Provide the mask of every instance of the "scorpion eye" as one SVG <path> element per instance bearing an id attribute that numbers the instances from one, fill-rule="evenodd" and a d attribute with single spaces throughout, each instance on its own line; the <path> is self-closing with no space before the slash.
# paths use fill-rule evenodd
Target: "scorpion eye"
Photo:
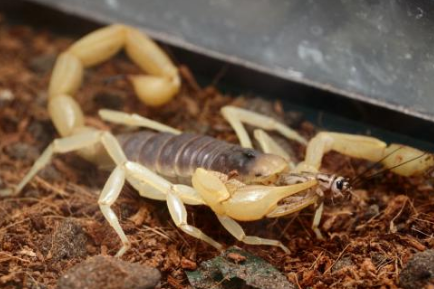
<path id="1" fill-rule="evenodd" d="M 252 159 L 256 157 L 255 153 L 252 151 L 246 151 L 245 153 L 244 151 L 244 156 L 250 159 Z"/>

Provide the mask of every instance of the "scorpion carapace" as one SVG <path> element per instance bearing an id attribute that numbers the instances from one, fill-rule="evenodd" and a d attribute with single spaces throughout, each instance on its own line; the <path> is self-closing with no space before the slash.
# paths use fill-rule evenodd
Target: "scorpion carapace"
<path id="1" fill-rule="evenodd" d="M 141 164 L 174 183 L 191 185 L 191 177 L 197 168 L 203 168 L 207 170 L 220 172 L 228 175 L 231 174 L 239 180 L 245 183 L 262 183 L 274 177 L 280 172 L 284 172 L 287 167 L 287 162 L 282 158 L 278 156 L 270 154 L 266 154 L 250 148 L 243 148 L 237 145 L 232 144 L 207 136 L 188 133 L 177 134 L 167 133 L 157 133 L 149 131 L 143 131 L 139 132 L 118 135 L 117 138 L 121 145 L 128 159 Z"/>

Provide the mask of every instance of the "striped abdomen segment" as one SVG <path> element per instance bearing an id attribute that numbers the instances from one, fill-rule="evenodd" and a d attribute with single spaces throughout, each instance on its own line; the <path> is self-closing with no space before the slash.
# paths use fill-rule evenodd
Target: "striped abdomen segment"
<path id="1" fill-rule="evenodd" d="M 127 134 L 117 136 L 128 159 L 139 163 L 154 171 L 160 175 L 172 181 L 179 183 L 189 184 L 192 175 L 196 168 L 200 167 L 225 173 L 235 170 L 239 171 L 244 167 L 244 163 L 246 159 L 248 160 L 252 153 L 261 154 L 257 152 L 249 149 L 245 149 L 232 144 L 206 136 L 184 133 L 179 135 L 175 135 L 168 133 L 158 133 L 145 131 Z"/>

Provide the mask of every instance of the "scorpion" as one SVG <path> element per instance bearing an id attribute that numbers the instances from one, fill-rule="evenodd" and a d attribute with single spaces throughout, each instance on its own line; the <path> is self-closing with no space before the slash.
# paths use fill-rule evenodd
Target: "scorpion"
<path id="1" fill-rule="evenodd" d="M 317 205 L 312 226 L 318 238 L 323 238 L 318 228 L 323 208 L 322 200 L 326 191 L 335 196 L 343 195 L 351 191 L 351 182 L 342 176 L 329 175 L 319 172 L 323 155 L 332 150 L 352 157 L 381 162 L 398 174 L 408 176 L 423 172 L 434 164 L 433 156 L 415 159 L 412 163 L 404 161 L 421 154 L 420 150 L 396 144 L 389 145 L 373 137 L 330 132 L 321 132 L 309 141 L 290 128 L 272 118 L 241 108 L 230 106 L 223 107 L 221 113 L 233 128 L 240 141 L 240 146 L 206 136 L 186 133 L 136 114 L 131 114 L 105 109 L 99 111 L 100 118 L 114 123 L 137 127 L 145 127 L 154 131 L 142 131 L 117 135 L 85 125 L 83 112 L 73 96 L 81 85 L 84 68 L 96 65 L 110 58 L 124 47 L 129 58 L 148 74 L 130 77 L 137 97 L 147 105 L 155 107 L 163 105 L 172 99 L 179 90 L 181 83 L 177 68 L 155 42 L 138 30 L 127 26 L 115 24 L 95 31 L 80 39 L 58 57 L 54 67 L 48 90 L 48 112 L 61 138 L 55 139 L 44 151 L 18 185 L 9 194 L 18 194 L 43 167 L 47 165 L 55 154 L 76 151 L 82 157 L 102 167 L 114 167 L 99 196 L 98 203 L 105 218 L 120 238 L 122 246 L 115 256 L 122 256 L 131 245 L 111 207 L 117 199 L 125 183 L 130 183 L 142 197 L 166 202 L 172 219 L 176 226 L 185 233 L 201 240 L 220 250 L 222 245 L 192 225 L 188 224 L 185 205 L 205 205 L 211 208 L 224 228 L 237 239 L 247 244 L 278 246 L 288 254 L 290 250 L 279 241 L 246 235 L 238 221 L 254 221 L 265 217 L 275 218 L 297 212 L 311 205 Z M 278 132 L 288 138 L 307 146 L 305 160 L 297 165 L 293 164 L 284 150 L 267 134 L 265 130 Z M 254 149 L 244 124 L 255 125 L 254 135 L 263 152 Z M 392 157 L 384 158 L 398 148 L 402 148 Z"/>

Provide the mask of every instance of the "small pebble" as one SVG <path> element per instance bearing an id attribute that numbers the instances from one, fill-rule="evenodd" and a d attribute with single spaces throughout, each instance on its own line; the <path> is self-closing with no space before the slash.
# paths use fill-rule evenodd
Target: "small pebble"
<path id="1" fill-rule="evenodd" d="M 108 289 L 148 289 L 155 288 L 160 281 L 161 275 L 157 269 L 135 263 L 129 263 L 113 257 L 100 255 L 92 257 L 81 263 L 76 265 L 70 269 L 58 280 L 57 289 L 97 289 L 101 288 Z"/>
<path id="2" fill-rule="evenodd" d="M 399 279 L 399 285 L 405 289 L 412 289 L 427 288 L 424 286 L 434 286 L 434 250 L 426 250 L 426 251 L 414 254 L 412 257 L 404 267 L 400 274 Z"/>

